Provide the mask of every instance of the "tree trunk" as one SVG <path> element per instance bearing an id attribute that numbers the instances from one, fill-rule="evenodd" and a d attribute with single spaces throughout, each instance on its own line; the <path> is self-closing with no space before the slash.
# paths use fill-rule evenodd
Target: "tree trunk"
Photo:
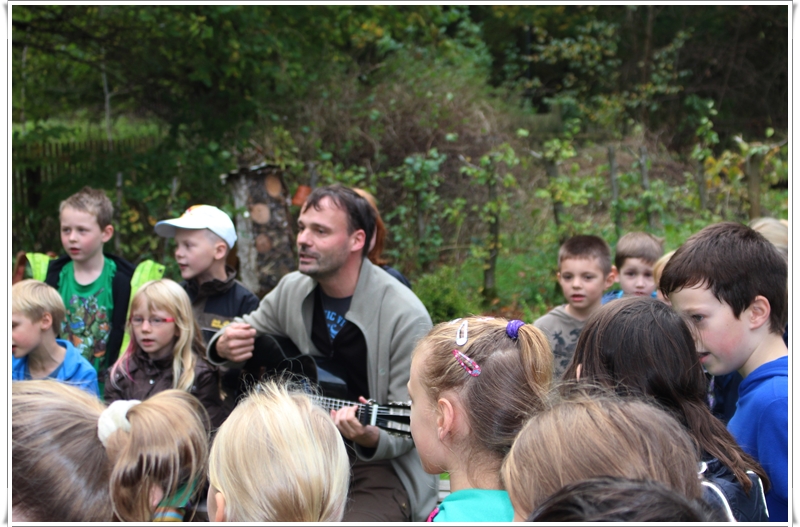
<path id="1" fill-rule="evenodd" d="M 761 217 L 760 192 L 760 165 L 761 157 L 757 155 L 752 155 L 747 158 L 745 169 L 748 182 L 748 194 L 750 205 L 749 218 L 753 219 Z"/>
<path id="2" fill-rule="evenodd" d="M 499 238 L 500 208 L 498 205 L 492 215 L 492 222 L 489 227 L 489 254 L 486 261 L 484 272 L 484 278 L 483 293 L 484 303 L 488 308 L 497 295 L 496 280 L 496 268 L 499 249 Z M 497 200 L 497 177 L 493 171 L 488 183 L 488 203 L 495 203 Z"/>
<path id="3" fill-rule="evenodd" d="M 257 273 L 257 252 L 254 240 L 252 222 L 241 212 L 236 214 L 237 248 L 237 253 L 240 263 L 237 277 L 250 291 L 255 292 L 260 288 Z M 248 202 L 248 187 L 247 174 L 243 173 L 234 179 L 232 192 L 235 210 L 247 210 Z"/>
<path id="4" fill-rule="evenodd" d="M 640 165 L 642 185 L 644 191 L 649 194 L 650 186 L 647 162 L 647 150 L 645 146 L 641 146 L 639 151 L 640 155 L 639 161 Z M 649 196 L 647 196 L 643 199 L 643 203 L 649 232 L 654 232 L 654 219 L 651 210 L 651 200 Z"/>
<path id="5" fill-rule="evenodd" d="M 621 225 L 618 200 L 619 200 L 619 191 L 617 179 L 617 167 L 615 155 L 615 150 L 613 146 L 609 146 L 607 150 L 609 163 L 609 172 L 612 194 L 612 208 L 611 212 L 617 238 L 621 237 Z"/>
<path id="6" fill-rule="evenodd" d="M 560 241 L 562 243 L 567 240 L 563 232 L 562 234 L 560 229 L 561 223 L 560 219 L 563 215 L 563 203 L 557 200 L 554 200 L 553 205 L 554 220 Z M 545 160 L 545 168 L 548 179 L 552 184 L 558 177 L 558 166 L 556 162 L 551 160 Z"/>

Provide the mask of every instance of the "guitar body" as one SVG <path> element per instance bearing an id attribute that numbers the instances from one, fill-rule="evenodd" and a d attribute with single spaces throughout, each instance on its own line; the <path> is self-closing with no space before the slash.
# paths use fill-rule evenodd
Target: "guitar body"
<path id="1" fill-rule="evenodd" d="M 296 345 L 287 337 L 268 335 L 256 337 L 253 355 L 244 365 L 240 379 L 240 393 L 247 393 L 248 386 L 265 379 L 289 376 L 302 383 L 315 403 L 328 410 L 337 410 L 346 406 L 358 406 L 357 415 L 362 424 L 377 426 L 394 435 L 410 437 L 410 406 L 404 403 L 391 403 L 387 405 L 365 404 L 345 400 L 348 392 L 346 382 L 324 358 L 318 358 L 302 353 Z"/>

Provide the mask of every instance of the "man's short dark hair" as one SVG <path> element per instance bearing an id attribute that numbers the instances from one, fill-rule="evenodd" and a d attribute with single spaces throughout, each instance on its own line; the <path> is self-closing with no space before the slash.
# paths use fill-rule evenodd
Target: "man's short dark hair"
<path id="1" fill-rule="evenodd" d="M 697 522 L 727 521 L 723 515 L 701 501 L 692 500 L 656 481 L 630 479 L 606 476 L 572 483 L 565 486 L 542 503 L 525 521 L 534 522 Z"/>
<path id="2" fill-rule="evenodd" d="M 611 271 L 611 252 L 608 243 L 600 237 L 593 235 L 576 235 L 565 241 L 560 247 L 558 255 L 558 265 L 560 270 L 561 264 L 564 260 L 572 258 L 577 259 L 589 259 L 596 258 L 604 275 L 607 276 Z"/>
<path id="3" fill-rule="evenodd" d="M 365 258 L 369 254 L 370 242 L 376 227 L 375 211 L 368 201 L 351 189 L 340 184 L 335 184 L 327 186 L 318 187 L 309 195 L 302 210 L 312 207 L 316 210 L 320 210 L 320 203 L 324 197 L 330 198 L 333 203 L 347 214 L 348 220 L 348 233 L 351 234 L 358 230 L 363 230 L 365 234 L 365 241 L 362 253 Z"/>
<path id="4" fill-rule="evenodd" d="M 770 306 L 770 332 L 783 335 L 787 321 L 787 291 L 788 269 L 787 263 L 772 243 L 759 233 L 748 226 L 733 222 L 723 222 L 708 226 L 692 236 L 678 249 L 666 265 L 659 280 L 659 288 L 665 296 L 682 289 L 697 286 L 707 286 L 717 299 L 729 305 L 737 318 L 748 308 L 759 295 L 766 298 Z"/>

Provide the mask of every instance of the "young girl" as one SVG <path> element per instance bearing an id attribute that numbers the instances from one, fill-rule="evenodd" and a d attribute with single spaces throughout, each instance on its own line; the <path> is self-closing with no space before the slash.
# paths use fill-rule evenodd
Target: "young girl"
<path id="1" fill-rule="evenodd" d="M 181 391 L 169 390 L 157 394 L 145 401 L 119 401 L 107 407 L 95 397 L 77 388 L 49 380 L 12 383 L 12 521 L 53 522 L 107 522 L 116 521 L 147 522 L 155 520 L 157 506 L 191 497 L 203 483 L 207 452 L 207 437 L 202 418 L 204 411 L 195 398 Z"/>
<path id="2" fill-rule="evenodd" d="M 205 360 L 205 348 L 199 328 L 194 319 L 190 301 L 186 292 L 174 281 L 167 279 L 148 282 L 141 286 L 132 299 L 128 327 L 132 337 L 126 351 L 118 359 L 110 371 L 105 386 L 105 399 L 107 403 L 123 399 L 134 399 L 143 400 L 165 389 L 179 389 L 195 395 L 207 411 L 212 429 L 216 429 L 226 417 L 220 396 L 218 369 Z"/>
<path id="3" fill-rule="evenodd" d="M 451 492 L 429 516 L 429 521 L 512 521 L 513 509 L 500 478 L 500 467 L 516 436 L 527 418 L 542 406 L 541 394 L 548 390 L 552 375 L 553 360 L 548 341 L 541 331 L 518 320 L 507 321 L 499 318 L 471 317 L 437 325 L 418 344 L 413 355 L 408 389 L 411 402 L 411 432 L 424 468 L 430 475 L 449 471 Z"/>
<path id="4" fill-rule="evenodd" d="M 546 407 L 531 418 L 519 434 L 502 467 L 502 475 L 514 507 L 516 521 L 524 521 L 549 497 L 568 484 L 599 476 L 613 476 L 660 482 L 691 500 L 700 498 L 702 490 L 696 471 L 698 458 L 691 439 L 674 418 L 655 406 L 634 398 L 622 398 L 603 390 L 567 386 L 563 394 L 553 392 L 547 400 Z"/>
<path id="5" fill-rule="evenodd" d="M 339 522 L 344 513 L 348 489 L 350 468 L 344 442 L 332 419 L 324 409 L 313 405 L 310 398 L 300 392 L 292 392 L 283 384 L 267 382 L 255 386 L 250 394 L 239 403 L 219 430 L 212 446 L 209 462 L 210 485 L 207 501 L 209 520 L 217 522 Z"/>
<path id="6" fill-rule="evenodd" d="M 732 506 L 732 512 L 737 521 L 767 521 L 766 508 L 760 488 L 755 488 L 746 471 L 753 471 L 767 487 L 767 475 L 758 463 L 743 451 L 721 421 L 713 417 L 706 400 L 707 386 L 705 375 L 699 361 L 692 331 L 682 317 L 665 304 L 649 298 L 629 298 L 605 305 L 588 321 L 579 338 L 573 358 L 564 375 L 564 380 L 577 380 L 603 384 L 623 395 L 650 397 L 675 415 L 700 447 L 702 460 L 706 462 L 708 474 L 715 474 L 729 481 L 728 488 L 732 490 L 726 497 Z"/>

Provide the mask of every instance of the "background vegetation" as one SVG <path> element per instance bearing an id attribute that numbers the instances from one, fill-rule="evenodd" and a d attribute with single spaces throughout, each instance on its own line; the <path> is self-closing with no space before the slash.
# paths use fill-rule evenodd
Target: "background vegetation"
<path id="1" fill-rule="evenodd" d="M 176 273 L 169 244 L 153 235 L 152 224 L 195 203 L 211 203 L 233 212 L 233 199 L 220 174 L 264 161 L 281 164 L 290 192 L 302 184 L 339 181 L 373 191 L 389 227 L 388 255 L 408 275 L 436 321 L 487 310 L 530 320 L 562 300 L 554 280 L 558 242 L 573 233 L 598 233 L 613 245 L 622 232 L 645 229 L 665 238 L 668 251 L 706 224 L 725 219 L 744 221 L 755 214 L 788 217 L 788 5 L 663 6 L 183 6 L 13 5 L 12 16 L 12 108 L 15 181 L 27 189 L 13 194 L 12 250 L 60 250 L 56 214 L 59 201 L 85 184 L 106 189 L 118 205 L 116 250 L 132 261 L 150 257 L 168 263 L 168 272 Z M 80 169 L 77 174 L 42 168 L 41 144 L 80 143 L 93 139 L 107 142 L 107 151 L 58 154 Z M 139 137 L 151 142 L 124 150 L 114 144 Z"/>

